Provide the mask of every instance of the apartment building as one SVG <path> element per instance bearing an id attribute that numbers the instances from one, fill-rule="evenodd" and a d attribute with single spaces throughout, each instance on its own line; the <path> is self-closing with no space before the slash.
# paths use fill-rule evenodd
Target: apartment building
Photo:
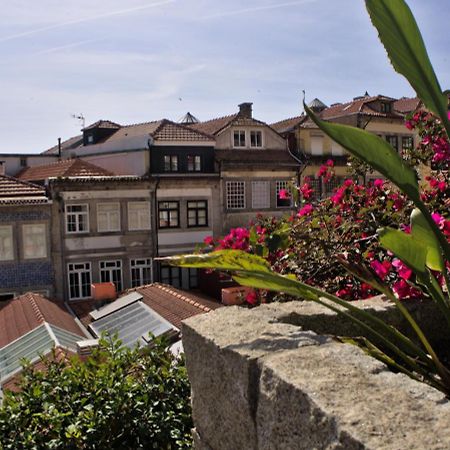
<path id="1" fill-rule="evenodd" d="M 404 124 L 406 115 L 421 106 L 420 100 L 416 98 L 405 98 L 397 99 L 380 95 L 370 97 L 367 93 L 362 96 L 356 97 L 350 102 L 333 104 L 329 107 L 316 98 L 308 105 L 321 119 L 364 129 L 378 135 L 387 141 L 399 152 L 415 146 L 415 139 L 414 132 L 406 128 Z M 308 116 L 302 115 L 281 121 L 270 125 L 289 141 L 291 147 L 305 164 L 305 168 L 302 172 L 301 181 L 302 183 L 307 177 L 314 188 L 317 199 L 328 195 L 350 174 L 347 165 L 347 153 L 320 130 Z M 333 159 L 336 176 L 331 181 L 325 182 L 316 176 L 319 169 L 328 159 Z M 369 177 L 377 177 L 376 173 Z"/>

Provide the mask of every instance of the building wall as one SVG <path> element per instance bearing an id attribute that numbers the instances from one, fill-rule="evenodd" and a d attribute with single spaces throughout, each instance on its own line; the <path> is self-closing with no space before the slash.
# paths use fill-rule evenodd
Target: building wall
<path id="1" fill-rule="evenodd" d="M 124 152 L 105 154 L 100 154 L 89 156 L 83 156 L 84 160 L 110 171 L 115 174 L 120 175 L 133 175 L 142 176 L 148 173 L 149 167 L 149 152 L 147 148 L 146 150 L 138 150 L 130 152 Z"/>
<path id="2" fill-rule="evenodd" d="M 248 132 L 252 130 L 261 130 L 263 134 L 262 148 L 279 149 L 286 149 L 286 142 L 284 138 L 279 135 L 269 127 L 256 123 L 255 126 L 234 126 L 226 129 L 216 136 L 216 149 L 233 149 L 233 136 L 234 130 L 245 130 Z M 247 133 L 247 148 L 250 148 L 249 140 L 249 136 Z"/>
<path id="3" fill-rule="evenodd" d="M 55 155 L 46 155 L 24 154 L 0 154 L 0 161 L 4 161 L 5 167 L 5 174 L 10 176 L 14 176 L 26 167 L 32 167 L 49 164 L 58 160 L 58 157 Z"/>
<path id="4" fill-rule="evenodd" d="M 91 282 L 96 283 L 101 281 L 99 262 L 104 261 L 121 261 L 122 279 L 122 289 L 131 288 L 131 271 L 130 260 L 135 259 L 153 259 L 155 252 L 155 241 L 153 237 L 155 228 L 154 197 L 154 183 L 147 180 L 123 182 L 110 181 L 100 182 L 69 183 L 55 181 L 50 184 L 50 191 L 55 203 L 52 211 L 54 225 L 52 229 L 53 257 L 57 264 L 56 288 L 58 296 L 69 300 L 68 287 L 68 264 L 83 263 L 91 263 Z M 66 205 L 88 205 L 89 217 L 89 230 L 85 233 L 68 233 L 66 227 Z M 143 230 L 130 230 L 128 219 L 128 202 L 150 202 L 150 220 L 151 228 Z M 98 231 L 98 205 L 106 203 L 118 203 L 120 210 L 120 231 Z"/>
<path id="5" fill-rule="evenodd" d="M 0 261 L 0 295 L 11 294 L 18 295 L 30 291 L 35 291 L 44 292 L 49 295 L 53 295 L 54 271 L 51 256 L 51 206 L 47 204 L 41 205 L 22 205 L 0 206 L 0 225 L 12 225 L 13 247 L 14 256 L 12 260 L 6 261 Z M 23 231 L 23 225 L 30 225 L 33 224 L 45 224 L 46 252 L 46 256 L 42 258 L 31 259 L 25 258 L 24 252 Z"/>

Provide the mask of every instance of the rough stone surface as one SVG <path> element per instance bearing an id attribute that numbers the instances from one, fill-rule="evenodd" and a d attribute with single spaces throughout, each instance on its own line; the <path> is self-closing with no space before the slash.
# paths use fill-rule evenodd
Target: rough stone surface
<path id="1" fill-rule="evenodd" d="M 322 332 L 341 334 L 339 324 L 342 320 L 320 306 L 303 302 L 266 305 L 250 310 L 237 307 L 229 307 L 189 319 L 183 324 L 183 340 L 192 392 L 193 411 L 196 430 L 194 434 L 195 449 L 204 450 L 272 449 L 339 450 L 371 449 L 376 450 L 442 450 L 450 448 L 450 404 L 441 393 L 425 385 L 416 382 L 403 375 L 390 372 L 383 364 L 365 355 L 359 348 L 338 343 L 330 337 L 317 334 L 308 328 L 318 329 Z M 390 315 L 384 303 L 375 301 L 375 309 L 388 320 Z M 342 327 L 346 332 L 352 329 L 344 320 Z M 393 322 L 399 321 L 394 315 Z"/>

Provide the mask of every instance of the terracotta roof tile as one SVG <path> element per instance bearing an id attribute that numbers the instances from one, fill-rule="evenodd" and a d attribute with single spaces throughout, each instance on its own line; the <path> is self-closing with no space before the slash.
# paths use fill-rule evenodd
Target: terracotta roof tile
<path id="1" fill-rule="evenodd" d="M 27 293 L 13 299 L 6 301 L 0 303 L 0 348 L 5 346 L 46 322 L 62 329 L 79 335 L 85 339 L 85 336 L 75 321 L 73 316 L 69 313 L 62 302 L 51 301 L 39 294 L 33 293 Z"/>
<path id="2" fill-rule="evenodd" d="M 422 105 L 422 101 L 417 97 L 411 98 L 405 97 L 403 97 L 394 102 L 394 109 L 404 114 L 407 114 L 417 109 Z"/>
<path id="3" fill-rule="evenodd" d="M 49 200 L 46 196 L 45 188 L 28 182 L 19 180 L 15 178 L 4 175 L 0 175 L 0 204 L 37 204 L 48 203 Z"/>
<path id="4" fill-rule="evenodd" d="M 232 120 L 236 118 L 238 114 L 236 114 L 225 116 L 194 124 L 190 125 L 190 128 L 212 135 L 215 135 L 223 129 L 227 127 L 232 121 Z"/>
<path id="5" fill-rule="evenodd" d="M 84 130 L 95 129 L 95 128 L 110 129 L 118 129 L 122 126 L 114 122 L 107 120 L 98 120 L 98 121 L 84 128 Z"/>
<path id="6" fill-rule="evenodd" d="M 292 130 L 295 128 L 307 119 L 307 115 L 302 115 L 298 116 L 282 120 L 278 122 L 271 124 L 270 126 L 279 133 L 284 133 Z"/>
<path id="7" fill-rule="evenodd" d="M 37 166 L 26 168 L 16 176 L 21 180 L 27 180 L 31 181 L 44 180 L 50 178 L 77 177 L 104 176 L 111 176 L 115 175 L 111 172 L 81 159 L 75 158 L 77 159 L 69 159 L 60 161 L 46 165 Z"/>

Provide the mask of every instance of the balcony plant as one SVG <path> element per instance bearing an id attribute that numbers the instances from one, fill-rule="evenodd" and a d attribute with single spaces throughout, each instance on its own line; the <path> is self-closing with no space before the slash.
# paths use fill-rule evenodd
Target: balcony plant
<path id="1" fill-rule="evenodd" d="M 215 251 L 209 254 L 172 257 L 165 259 L 172 264 L 188 267 L 207 268 L 230 271 L 236 281 L 243 285 L 283 293 L 318 303 L 350 318 L 365 330 L 368 337 L 357 341 L 365 350 L 374 356 L 415 379 L 424 381 L 450 395 L 450 372 L 405 306 L 391 288 L 364 266 L 354 264 L 343 255 L 339 260 L 347 271 L 386 296 L 395 305 L 408 321 L 417 337 L 417 342 L 373 315 L 332 294 L 299 280 L 295 274 L 281 274 L 271 270 L 269 262 L 260 255 L 247 253 L 244 249 L 235 248 Z M 318 127 L 355 157 L 374 169 L 399 188 L 414 207 L 410 217 L 409 232 L 385 225 L 377 230 L 380 245 L 414 273 L 416 288 L 433 301 L 450 326 L 449 274 L 450 246 L 441 228 L 449 222 L 443 216 L 438 217 L 424 202 L 416 171 L 384 140 L 363 130 L 323 121 L 304 104 L 305 110 Z M 415 20 L 405 0 L 366 0 L 367 10 L 395 70 L 407 78 L 429 112 L 441 125 L 442 135 L 436 138 L 434 151 L 441 163 L 449 159 L 450 148 L 449 144 L 450 128 L 447 93 L 442 92 Z"/>

